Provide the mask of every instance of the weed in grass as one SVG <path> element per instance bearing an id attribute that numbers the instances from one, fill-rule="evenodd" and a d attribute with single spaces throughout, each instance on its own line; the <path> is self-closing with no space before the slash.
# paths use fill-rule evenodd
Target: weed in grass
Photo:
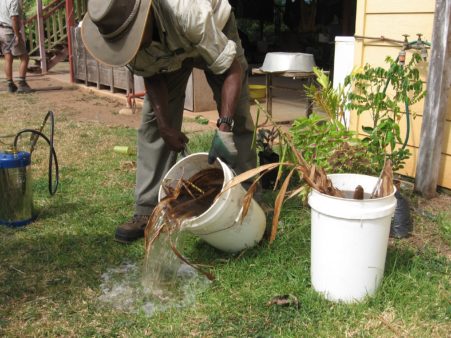
<path id="1" fill-rule="evenodd" d="M 448 246 L 451 246 L 451 212 L 441 212 L 443 213 L 439 213 L 439 214 L 436 221 L 438 224 L 441 236 Z"/>

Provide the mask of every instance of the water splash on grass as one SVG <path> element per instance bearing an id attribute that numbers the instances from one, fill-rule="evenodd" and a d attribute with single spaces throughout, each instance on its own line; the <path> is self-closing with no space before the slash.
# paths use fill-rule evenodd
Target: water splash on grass
<path id="1" fill-rule="evenodd" d="M 206 277 L 190 266 L 178 260 L 168 247 L 168 251 L 176 258 L 169 260 L 175 263 L 170 266 L 164 264 L 158 263 L 160 260 L 151 263 L 155 268 L 159 267 L 164 271 L 173 271 L 173 274 L 166 275 L 160 274 L 161 278 L 156 275 L 152 277 L 148 274 L 151 270 L 137 264 L 127 263 L 115 268 L 110 268 L 102 276 L 102 282 L 100 286 L 102 293 L 99 298 L 100 302 L 119 310 L 132 313 L 137 313 L 141 312 L 150 317 L 156 313 L 165 311 L 176 308 L 184 308 L 195 304 L 197 296 L 209 286 L 211 282 Z M 161 259 L 161 263 L 169 261 Z M 169 276 L 172 276 L 172 280 L 168 279 Z"/>
<path id="2" fill-rule="evenodd" d="M 122 311 L 143 311 L 146 315 L 151 316 L 156 312 L 193 305 L 197 294 L 206 288 L 214 277 L 186 259 L 179 250 L 178 244 L 183 232 L 183 220 L 200 215 L 209 208 L 222 188 L 224 177 L 222 170 L 215 168 L 200 171 L 187 180 L 182 179 L 178 180 L 175 187 L 169 185 L 164 186 L 168 195 L 155 208 L 145 230 L 145 257 L 143 266 L 139 267 L 134 264 L 125 264 L 121 267 L 108 270 L 102 277 L 102 294 L 98 299 Z M 201 275 L 198 270 L 204 272 Z"/>

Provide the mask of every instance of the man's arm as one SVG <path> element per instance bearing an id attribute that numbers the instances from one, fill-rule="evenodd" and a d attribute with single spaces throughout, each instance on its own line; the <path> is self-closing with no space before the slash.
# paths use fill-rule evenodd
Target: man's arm
<path id="1" fill-rule="evenodd" d="M 241 83 L 242 69 L 236 57 L 229 68 L 225 73 L 225 78 L 221 93 L 221 106 L 220 117 L 233 117 L 240 96 L 241 88 Z M 208 163 L 212 165 L 218 156 L 229 165 L 233 167 L 235 166 L 238 154 L 233 138 L 233 135 L 230 124 L 223 123 L 218 126 L 218 130 L 215 132 L 209 152 Z"/>
<path id="2" fill-rule="evenodd" d="M 22 36 L 20 32 L 21 26 L 21 20 L 19 16 L 15 15 L 13 16 L 11 16 L 12 22 L 12 28 L 14 32 L 16 39 L 15 45 L 16 44 L 17 46 L 18 42 L 22 39 Z"/>
<path id="3" fill-rule="evenodd" d="M 168 90 L 166 82 L 161 75 L 156 75 L 149 78 L 144 78 L 145 87 L 156 116 L 159 131 L 161 136 L 169 148 L 174 151 L 181 151 L 186 147 L 186 143 L 188 143 L 188 139 L 185 134 L 178 130 L 173 128 L 168 120 L 169 111 L 168 102 Z"/>
<path id="4" fill-rule="evenodd" d="M 241 79 L 243 71 L 237 59 L 235 58 L 230 67 L 225 74 L 225 79 L 222 90 L 221 95 L 221 106 L 220 117 L 233 117 L 237 104 L 238 100 L 240 96 L 242 80 Z M 219 126 L 219 130 L 227 132 L 230 132 L 230 126 L 226 124 L 222 124 Z"/>
<path id="5" fill-rule="evenodd" d="M 224 78 L 221 96 L 220 117 L 233 117 L 240 95 L 241 90 L 242 70 L 240 64 L 237 59 L 236 43 L 225 35 L 217 25 L 212 6 L 201 0 L 191 0 L 192 5 L 186 8 L 186 13 L 179 16 L 179 21 L 185 36 L 192 44 L 205 62 L 212 73 Z M 220 126 L 221 131 L 231 131 L 229 126 L 225 123 Z"/>

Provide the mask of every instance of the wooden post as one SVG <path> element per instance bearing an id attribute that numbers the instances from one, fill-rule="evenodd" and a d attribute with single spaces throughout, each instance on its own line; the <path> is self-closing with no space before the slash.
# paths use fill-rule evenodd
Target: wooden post
<path id="1" fill-rule="evenodd" d="M 448 91 L 451 85 L 451 2 L 448 0 L 436 0 L 435 13 L 432 40 L 432 49 L 430 61 L 430 66 L 427 83 L 428 87 L 427 94 L 425 102 L 421 132 L 419 154 L 417 165 L 415 183 L 415 191 L 420 193 L 425 197 L 430 198 L 436 196 L 436 192 L 441 160 L 441 155 L 444 138 L 444 128 L 447 111 Z"/>
<path id="2" fill-rule="evenodd" d="M 98 62 L 96 62 L 97 79 L 97 89 L 100 89 L 100 63 Z"/>
<path id="3" fill-rule="evenodd" d="M 114 89 L 115 84 L 114 77 L 114 68 L 112 67 L 110 67 L 110 77 L 111 75 L 110 80 L 111 78 L 110 85 L 110 90 L 113 94 L 115 91 L 115 87 Z"/>
<path id="4" fill-rule="evenodd" d="M 84 63 L 85 69 L 85 86 L 88 86 L 88 74 L 89 76 L 88 68 L 88 64 L 87 60 L 88 54 L 87 50 L 85 48 L 81 49 L 83 50 Z"/>
<path id="5" fill-rule="evenodd" d="M 39 42 L 40 60 L 41 70 L 42 74 L 48 73 L 47 72 L 47 59 L 45 47 L 45 38 L 44 29 L 45 31 L 43 16 L 42 4 L 42 0 L 36 0 L 37 12 L 37 20 L 38 38 Z"/>
<path id="6" fill-rule="evenodd" d="M 68 49 L 68 53 L 70 69 L 70 79 L 73 84 L 75 82 L 74 69 L 72 48 L 73 50 L 72 42 L 72 38 L 71 31 L 75 24 L 74 19 L 74 5 L 73 0 L 66 0 L 66 7 L 65 5 L 66 13 L 66 29 L 67 37 Z"/>

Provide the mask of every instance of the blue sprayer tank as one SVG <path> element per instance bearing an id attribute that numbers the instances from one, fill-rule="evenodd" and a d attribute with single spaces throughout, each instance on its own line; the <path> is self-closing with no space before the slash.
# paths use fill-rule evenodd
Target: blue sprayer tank
<path id="1" fill-rule="evenodd" d="M 19 227 L 24 226 L 33 221 L 33 199 L 32 188 L 31 165 L 31 157 L 30 153 L 21 151 L 22 152 L 0 152 L 0 224 L 12 227 Z"/>

